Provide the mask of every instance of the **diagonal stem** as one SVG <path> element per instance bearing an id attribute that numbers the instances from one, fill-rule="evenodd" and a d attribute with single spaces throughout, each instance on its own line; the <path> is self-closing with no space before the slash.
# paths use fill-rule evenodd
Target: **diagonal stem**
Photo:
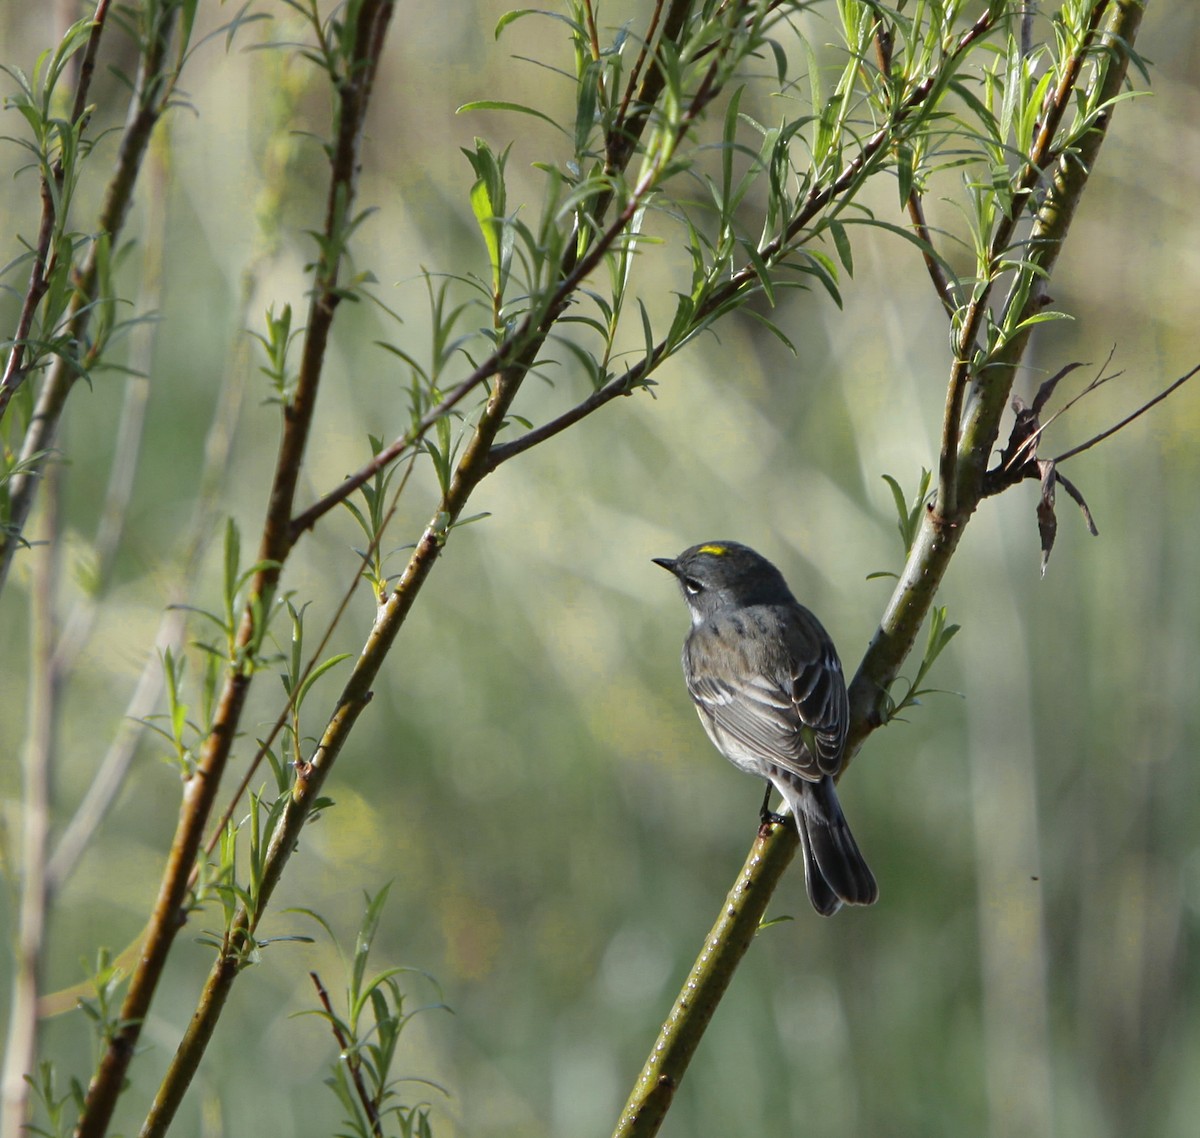
<path id="1" fill-rule="evenodd" d="M 742 872 L 641 1073 L 615 1133 L 615 1138 L 651 1138 L 658 1130 L 703 1031 L 749 943 L 746 927 L 736 919 L 742 912 L 764 912 L 784 866 L 795 850 L 797 839 L 790 827 L 778 827 L 769 838 L 756 840 Z M 846 749 L 847 765 L 873 731 L 885 724 L 885 695 L 911 650 L 978 499 L 979 487 L 965 479 L 958 500 L 959 511 L 953 518 L 927 511 L 890 601 L 850 687 L 851 727 Z M 1085 139 L 1086 153 L 1056 177 L 1035 225 L 1037 270 L 1050 273 L 1105 134 L 1097 129 Z M 1101 97 L 1108 100 L 1120 90 L 1143 10 L 1138 0 L 1117 2 L 1104 36 L 1110 48 Z M 981 400 L 963 437 L 974 462 L 986 462 L 1005 403 Z M 1009 350 L 1021 354 L 1028 342 L 1028 333 L 1011 340 Z M 777 872 L 761 868 L 760 856 L 774 868 L 776 857 L 784 859 Z"/>
<path id="2" fill-rule="evenodd" d="M 129 116 L 119 147 L 116 171 L 108 184 L 90 253 L 77 274 L 67 320 L 71 342 L 85 345 L 98 288 L 102 244 L 112 244 L 123 228 L 152 132 L 169 104 L 177 75 L 166 66 L 178 11 L 176 5 L 166 5 L 143 50 Z M 88 360 L 82 362 L 57 354 L 40 391 L 20 449 L 19 469 L 9 482 L 9 515 L 0 536 L 0 592 L 4 586 L 46 464 L 50 460 L 57 428 L 70 393 Z M 92 73 L 87 69 L 81 73 L 81 83 Z"/>
<path id="3" fill-rule="evenodd" d="M 657 1133 L 712 1017 L 759 928 L 773 892 L 798 847 L 798 837 L 792 825 L 778 825 L 768 837 L 758 836 L 671 1010 L 613 1132 L 613 1138 L 649 1138 Z"/>
<path id="4" fill-rule="evenodd" d="M 195 769 L 184 785 L 177 824 L 138 963 L 121 1010 L 121 1025 L 108 1042 L 87 1094 L 76 1138 L 101 1138 L 106 1133 L 144 1022 L 172 945 L 184 919 L 184 904 L 190 876 L 238 729 L 253 670 L 241 660 L 252 653 L 292 541 L 288 524 L 317 396 L 325 348 L 338 299 L 337 281 L 358 171 L 358 151 L 377 58 L 393 8 L 392 0 L 367 0 L 359 7 L 348 74 L 339 85 L 337 136 L 332 151 L 325 234 L 312 297 L 301 367 L 294 396 L 284 412 L 284 429 L 260 547 L 259 563 L 236 635 L 235 660 L 230 660 L 210 730 L 201 748 Z"/>
<path id="5" fill-rule="evenodd" d="M 974 375 L 976 344 L 988 312 L 993 288 L 1001 272 L 1001 262 L 1012 241 L 1017 224 L 1032 194 L 1054 157 L 1053 142 L 1080 78 L 1084 61 L 1094 46 L 1109 0 L 1099 0 L 1092 12 L 1088 28 L 1069 60 L 1058 83 L 1050 94 L 1046 110 L 1029 157 L 1014 183 L 1010 208 L 997 226 L 990 242 L 987 259 L 988 277 L 965 310 L 956 345 L 943 421 L 936 508 L 941 517 L 950 518 L 959 513 L 960 449 L 963 439 L 961 427 L 966 393 Z M 1118 69 L 1123 79 L 1128 58 L 1121 52 L 1122 62 Z M 1029 260 L 1039 261 L 1036 251 Z"/>

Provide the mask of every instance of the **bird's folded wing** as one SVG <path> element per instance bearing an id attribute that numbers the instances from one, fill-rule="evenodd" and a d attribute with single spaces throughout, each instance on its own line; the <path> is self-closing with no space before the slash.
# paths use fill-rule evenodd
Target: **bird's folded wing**
<path id="1" fill-rule="evenodd" d="M 755 675 L 745 680 L 734 681 L 708 676 L 693 678 L 688 689 L 704 715 L 711 720 L 718 733 L 746 753 L 773 763 L 803 778 L 815 781 L 825 772 L 814 758 L 814 752 L 822 756 L 821 738 L 802 720 L 795 701 L 779 684 L 764 676 Z"/>

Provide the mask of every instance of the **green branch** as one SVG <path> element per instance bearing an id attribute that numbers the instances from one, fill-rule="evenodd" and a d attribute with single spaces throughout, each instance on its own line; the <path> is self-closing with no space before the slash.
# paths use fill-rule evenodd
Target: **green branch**
<path id="1" fill-rule="evenodd" d="M 973 448 L 959 437 L 966 391 L 973 380 L 984 386 L 983 367 L 978 358 L 978 340 L 986 322 L 992 290 L 999 279 L 1010 267 L 1006 260 L 1019 222 L 1033 194 L 1058 154 L 1055 148 L 1059 129 L 1081 77 L 1084 61 L 1093 53 L 1103 15 L 1111 0 L 1099 0 L 1094 4 L 1086 29 L 1070 55 L 1042 113 L 1040 126 L 1032 149 L 1014 183 L 1008 210 L 994 231 L 986 259 L 985 279 L 963 314 L 955 339 L 955 358 L 948 389 L 943 424 L 936 509 L 943 518 L 959 516 L 960 447 L 971 454 Z M 1030 300 L 1040 295 L 1033 274 L 1020 272 L 1017 280 L 1027 287 Z M 1037 264 L 1046 254 L 1034 240 L 1030 265 Z M 974 476 L 981 477 L 983 467 L 976 462 Z M 1007 392 L 1012 379 L 1000 382 Z M 1123 82 L 1125 71 L 1123 65 L 1119 70 Z M 986 465 L 987 451 L 980 460 Z M 1055 246 L 1050 264 L 1057 254 Z M 1019 346 L 1023 354 L 1025 340 Z"/>
<path id="2" fill-rule="evenodd" d="M 926 510 L 902 573 L 875 634 L 850 687 L 851 729 L 847 744 L 847 765 L 871 732 L 887 721 L 889 690 L 911 650 L 981 493 L 981 480 L 967 474 L 983 467 L 995 440 L 1017 361 L 1026 347 L 1036 301 L 1033 288 L 1023 289 L 1018 281 L 1009 293 L 1015 330 L 1003 353 L 1004 368 L 974 409 L 961 439 L 957 510 L 952 516 Z M 613 1138 L 650 1138 L 658 1130 L 696 1046 L 750 941 L 749 915 L 764 913 L 781 873 L 795 851 L 798 840 L 791 826 L 777 826 L 768 840 L 757 839 L 742 872 L 639 1076 Z M 1038 213 L 1029 263 L 1022 271 L 1038 282 L 1050 273 L 1097 155 L 1108 119 L 1107 109 L 1073 154 L 1060 156 L 1048 195 Z M 1137 0 L 1116 2 L 1103 36 L 1097 102 L 1106 109 L 1121 90 L 1143 9 Z M 1026 297 L 1019 307 L 1011 298 Z"/>
<path id="3" fill-rule="evenodd" d="M 926 512 L 914 546 L 866 654 L 850 686 L 852 726 L 847 747 L 852 756 L 874 729 L 886 721 L 886 695 L 918 636 L 965 527 L 982 496 L 985 467 L 999 434 L 1000 419 L 1007 407 L 1017 366 L 1027 347 L 1044 288 L 1062 248 L 1106 132 L 1112 102 L 1121 92 L 1144 8 L 1139 0 L 1121 0 L 1113 5 L 1096 56 L 1101 70 L 1091 98 L 1103 109 L 1074 150 L 1060 155 L 1054 165 L 1050 187 L 1034 221 L 1027 261 L 1010 288 L 999 327 L 1009 332 L 1001 349 L 994 353 L 978 385 L 978 396 L 959 436 L 956 423 L 946 421 L 942 452 L 956 439 L 954 510 L 950 515 L 937 508 Z M 952 368 L 951 389 L 958 383 L 959 360 Z"/>
<path id="4" fill-rule="evenodd" d="M 122 1025 L 111 1038 L 91 1083 L 77 1133 L 78 1138 L 101 1138 L 105 1135 L 143 1024 L 176 934 L 182 925 L 183 907 L 194 865 L 237 731 L 253 670 L 254 646 L 260 641 L 283 561 L 291 547 L 288 523 L 313 413 L 329 329 L 337 303 L 338 266 L 346 253 L 345 241 L 352 229 L 350 213 L 358 171 L 357 155 L 378 52 L 392 11 L 392 0 L 363 0 L 348 57 L 347 73 L 338 87 L 340 99 L 336 141 L 331 153 L 331 175 L 327 213 L 300 376 L 294 397 L 284 410 L 284 429 L 260 547 L 261 554 L 233 642 L 213 722 L 204 741 L 194 772 L 185 782 L 178 821 L 141 952 L 121 1012 Z"/>
<path id="5" fill-rule="evenodd" d="M 123 228 L 153 130 L 169 105 L 179 74 L 169 61 L 179 4 L 165 3 L 143 43 L 128 122 L 121 137 L 115 172 L 109 183 L 87 259 L 73 274 L 73 291 L 66 319 L 65 345 L 89 345 L 88 335 L 102 276 L 102 268 Z M 91 343 L 82 359 L 64 349 L 56 354 L 38 396 L 8 490 L 8 514 L 0 531 L 0 593 L 3 588 L 32 506 L 69 394 L 77 382 L 97 360 L 103 343 Z M 96 24 L 86 46 L 80 88 L 90 81 L 96 41 L 104 25 Z"/>
<path id="6" fill-rule="evenodd" d="M 613 1138 L 651 1138 L 661 1126 L 692 1058 L 740 962 L 748 950 L 762 922 L 771 897 L 798 846 L 798 836 L 791 825 L 775 825 L 769 835 L 757 838 L 664 1024 L 613 1133 Z"/>

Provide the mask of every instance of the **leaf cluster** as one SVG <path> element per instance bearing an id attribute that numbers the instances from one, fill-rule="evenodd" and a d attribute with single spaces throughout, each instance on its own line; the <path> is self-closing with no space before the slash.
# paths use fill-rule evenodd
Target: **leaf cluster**
<path id="1" fill-rule="evenodd" d="M 373 896 L 367 895 L 364 915 L 350 960 L 341 960 L 346 977 L 341 1011 L 336 1010 L 332 999 L 317 973 L 311 974 L 321 1007 L 297 1014 L 316 1016 L 327 1023 L 340 1049 L 326 1081 L 346 1112 L 342 1134 L 356 1138 L 381 1138 L 388 1133 L 404 1138 L 431 1138 L 429 1103 L 410 1104 L 401 1101 L 400 1087 L 405 1084 L 420 1084 L 445 1094 L 444 1089 L 428 1079 L 394 1074 L 402 1034 L 415 1017 L 431 1010 L 449 1010 L 438 995 L 435 1002 L 410 1008 L 399 977 L 419 974 L 432 983 L 428 975 L 406 967 L 392 967 L 370 976 L 367 971 L 370 955 L 390 886 L 386 886 Z M 299 910 L 318 922 L 336 946 L 337 940 L 326 921 L 311 910 Z"/>

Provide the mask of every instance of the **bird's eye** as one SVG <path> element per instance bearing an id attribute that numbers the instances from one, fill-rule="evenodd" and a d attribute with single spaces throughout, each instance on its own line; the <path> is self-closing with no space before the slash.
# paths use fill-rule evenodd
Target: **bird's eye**
<path id="1" fill-rule="evenodd" d="M 703 584 L 693 577 L 688 577 L 684 579 L 684 587 L 688 595 L 694 596 L 703 591 Z"/>

